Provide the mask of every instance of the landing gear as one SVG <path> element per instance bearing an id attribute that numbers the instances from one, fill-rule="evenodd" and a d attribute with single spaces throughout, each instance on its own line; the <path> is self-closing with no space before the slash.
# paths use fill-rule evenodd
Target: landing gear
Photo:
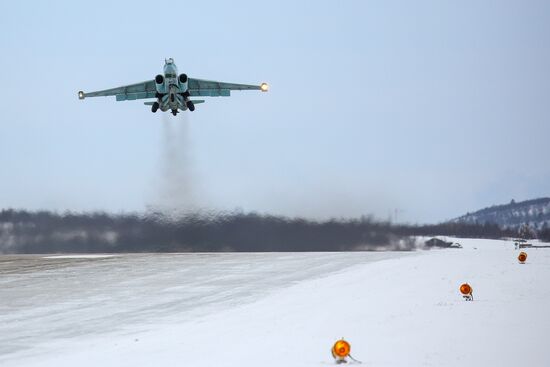
<path id="1" fill-rule="evenodd" d="M 154 102 L 152 105 L 151 110 L 154 113 L 156 113 L 159 107 L 160 106 L 158 102 Z"/>
<path id="2" fill-rule="evenodd" d="M 185 91 L 185 92 L 179 94 L 182 96 L 185 103 L 187 107 L 190 111 L 194 111 L 195 109 L 194 103 L 189 99 L 190 95 L 189 91 Z"/>
<path id="3" fill-rule="evenodd" d="M 174 109 L 171 111 L 174 116 L 176 116 L 178 112 L 177 109 Z"/>

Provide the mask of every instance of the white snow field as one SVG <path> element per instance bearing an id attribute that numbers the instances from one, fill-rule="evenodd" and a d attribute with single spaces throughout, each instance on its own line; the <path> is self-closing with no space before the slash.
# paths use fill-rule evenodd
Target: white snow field
<path id="1" fill-rule="evenodd" d="M 343 337 L 351 343 L 352 356 L 370 366 L 550 366 L 550 249 L 529 249 L 527 264 L 519 264 L 512 241 L 457 239 L 465 248 L 404 253 L 393 252 L 315 253 L 123 255 L 103 258 L 19 256 L 0 256 L 0 366 L 320 366 L 335 365 L 329 350 L 336 340 Z M 474 302 L 464 302 L 457 288 L 464 282 L 471 284 L 474 291 Z"/>

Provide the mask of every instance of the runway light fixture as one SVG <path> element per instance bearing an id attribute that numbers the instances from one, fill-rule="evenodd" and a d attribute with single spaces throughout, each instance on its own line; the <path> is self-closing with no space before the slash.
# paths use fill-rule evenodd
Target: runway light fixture
<path id="1" fill-rule="evenodd" d="M 465 283 L 460 286 L 460 291 L 466 301 L 473 301 L 473 290 L 471 286 L 467 283 Z"/>
<path id="2" fill-rule="evenodd" d="M 522 251 L 518 256 L 518 260 L 520 264 L 524 264 L 527 259 L 527 253 Z"/>
<path id="3" fill-rule="evenodd" d="M 269 89 L 269 88 L 268 84 L 264 82 L 264 84 L 263 82 L 260 86 L 261 91 L 263 92 L 267 92 Z"/>
<path id="4" fill-rule="evenodd" d="M 350 344 L 342 338 L 334 343 L 334 344 L 331 351 L 336 363 L 340 364 L 341 363 L 347 363 L 347 362 L 346 358 L 349 356 L 351 348 Z"/>

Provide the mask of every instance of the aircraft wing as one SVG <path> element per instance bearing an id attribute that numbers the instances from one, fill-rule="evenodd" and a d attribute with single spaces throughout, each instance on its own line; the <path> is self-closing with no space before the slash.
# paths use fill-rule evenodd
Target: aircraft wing
<path id="1" fill-rule="evenodd" d="M 116 101 L 132 100 L 150 98 L 155 98 L 156 92 L 155 81 L 153 80 L 138 83 L 115 88 L 92 92 L 88 92 L 86 93 L 81 91 L 77 94 L 81 100 L 87 97 L 108 96 L 116 96 Z"/>
<path id="2" fill-rule="evenodd" d="M 201 79 L 189 78 L 188 81 L 188 90 L 191 96 L 209 96 L 213 97 L 220 96 L 230 96 L 230 90 L 256 90 L 267 91 L 267 84 L 263 83 L 262 85 L 256 85 L 238 84 L 206 80 Z"/>

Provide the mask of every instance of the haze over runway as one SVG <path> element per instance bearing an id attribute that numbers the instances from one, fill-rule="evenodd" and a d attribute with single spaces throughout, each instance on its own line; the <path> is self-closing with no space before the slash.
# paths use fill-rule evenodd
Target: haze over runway
<path id="1" fill-rule="evenodd" d="M 0 77 L 3 87 L 0 91 L 0 206 L 30 209 L 136 211 L 169 203 L 179 208 L 233 209 L 318 218 L 371 214 L 383 218 L 398 212 L 398 221 L 431 222 L 448 219 L 491 204 L 550 195 L 550 143 L 550 103 L 550 3 L 541 1 L 455 2 L 448 1 L 378 2 L 281 1 L 274 3 L 248 1 L 176 2 L 169 8 L 143 1 L 78 3 L 64 0 L 43 3 L 6 2 L 0 13 Z M 115 102 L 113 97 L 78 101 L 77 90 L 97 90 L 154 78 L 168 56 L 176 59 L 180 71 L 192 77 L 247 83 L 270 82 L 269 94 L 234 92 L 230 98 L 211 98 L 191 113 L 168 119 L 152 112 L 140 102 Z"/>

